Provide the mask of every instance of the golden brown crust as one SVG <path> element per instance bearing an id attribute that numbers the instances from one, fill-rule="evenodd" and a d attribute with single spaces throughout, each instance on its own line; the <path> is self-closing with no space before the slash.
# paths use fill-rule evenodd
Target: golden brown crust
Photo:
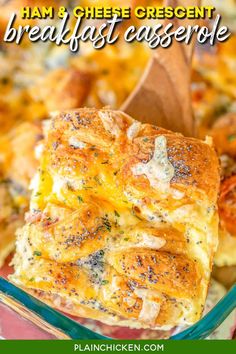
<path id="1" fill-rule="evenodd" d="M 53 119 L 45 141 L 39 172 L 35 178 L 30 211 L 27 217 L 27 223 L 19 234 L 15 259 L 15 273 L 12 278 L 16 283 L 39 294 L 42 298 L 60 308 L 55 296 L 65 303 L 71 304 L 63 310 L 82 316 L 99 319 L 103 322 L 134 327 L 172 327 L 179 324 L 194 323 L 200 316 L 206 295 L 213 257 L 217 243 L 217 218 L 216 205 L 219 183 L 218 162 L 215 152 L 207 143 L 187 138 L 164 129 L 140 123 L 119 111 L 86 109 L 57 113 Z"/>
<path id="2" fill-rule="evenodd" d="M 148 250 L 146 249 L 139 250 L 130 248 L 129 250 L 120 252 L 109 252 L 108 257 L 108 262 L 115 268 L 119 274 L 124 273 L 128 278 L 135 279 L 142 286 L 160 291 L 165 293 L 165 292 L 168 287 L 168 295 L 181 297 L 194 298 L 198 289 L 200 277 L 197 273 L 197 268 L 194 262 L 186 257 L 185 255 L 178 255 L 161 251 Z"/>
<path id="3" fill-rule="evenodd" d="M 184 138 L 179 134 L 175 134 L 169 131 L 146 124 L 142 126 L 138 135 L 134 138 L 133 143 L 129 146 L 127 137 L 122 137 L 118 148 L 121 153 L 127 151 L 128 159 L 124 158 L 125 164 L 119 174 L 123 174 L 124 180 L 130 177 L 135 180 L 134 182 L 136 186 L 143 182 L 142 187 L 146 187 L 149 183 L 146 178 L 139 178 L 141 182 L 136 180 L 131 171 L 131 165 L 141 161 L 148 161 L 153 152 L 154 141 L 157 136 L 161 135 L 166 137 L 167 143 L 168 158 L 175 168 L 175 174 L 171 182 L 174 188 L 178 185 L 189 186 L 204 191 L 208 196 L 214 202 L 217 197 L 217 190 L 215 190 L 215 177 L 219 172 L 218 160 L 214 151 L 208 144 L 192 138 Z M 83 141 L 92 144 L 103 144 L 103 153 L 108 153 L 110 147 L 115 141 L 115 137 L 107 130 L 102 126 L 96 110 L 88 109 L 83 109 L 83 118 L 79 119 L 80 111 L 70 112 L 61 115 L 60 126 L 58 128 L 56 121 L 55 129 L 60 128 L 55 134 L 55 139 L 57 139 L 57 133 L 63 139 L 69 134 L 74 134 L 71 130 L 72 123 L 75 135 L 79 137 L 83 135 Z M 121 120 L 117 113 L 116 122 L 118 129 L 125 130 L 131 122 L 126 116 Z M 89 136 L 84 136 L 88 130 L 89 128 Z M 93 157 L 93 154 L 89 154 L 87 158 Z M 201 160 L 201 169 L 199 167 L 199 160 Z M 88 159 L 87 165 L 92 162 Z M 205 171 L 204 177 L 201 170 Z M 64 155 L 64 149 L 61 154 Z M 130 184 L 133 182 L 128 180 Z"/>

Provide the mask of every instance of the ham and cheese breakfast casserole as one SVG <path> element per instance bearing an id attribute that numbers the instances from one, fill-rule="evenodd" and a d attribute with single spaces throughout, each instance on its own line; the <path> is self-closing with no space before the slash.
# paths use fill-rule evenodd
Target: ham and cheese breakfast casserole
<path id="1" fill-rule="evenodd" d="M 217 248 L 218 234 L 217 197 L 219 186 L 219 169 L 217 157 L 209 141 L 204 142 L 149 125 L 138 122 L 121 112 L 107 109 L 80 109 L 55 114 L 48 131 L 41 154 L 39 170 L 33 180 L 33 188 L 29 212 L 26 216 L 26 224 L 18 233 L 16 254 L 14 258 L 15 273 L 11 277 L 12 281 L 51 305 L 68 313 L 98 320 L 110 324 L 167 329 L 176 325 L 195 323 L 200 317 L 205 303 L 214 254 Z"/>
<path id="2" fill-rule="evenodd" d="M 220 227 L 219 234 L 219 245 L 215 259 L 216 266 L 236 266 L 236 113 L 228 113 L 217 120 L 214 124 L 210 132 L 213 138 L 216 147 L 220 156 L 221 163 L 222 179 L 218 204 L 219 204 Z"/>
<path id="3" fill-rule="evenodd" d="M 220 158 L 221 164 L 221 184 L 219 202 L 220 230 L 219 231 L 219 247 L 215 258 L 215 262 L 218 267 L 231 267 L 230 271 L 236 276 L 236 272 L 232 267 L 236 265 L 236 199 L 235 195 L 236 191 L 236 115 L 235 111 L 236 103 L 236 79 L 235 68 L 236 52 L 235 48 L 236 40 L 236 35 L 234 34 L 229 41 L 206 51 L 198 51 L 194 63 L 193 88 L 193 105 L 197 120 L 200 138 L 204 138 L 206 134 L 212 136 L 214 144 Z M 227 284 L 228 272 L 227 270 L 222 280 Z"/>
<path id="4" fill-rule="evenodd" d="M 34 151 L 37 144 L 42 138 L 42 131 L 40 125 L 27 122 L 22 123 L 6 135 L 0 136 L 0 221 L 0 268 L 4 263 L 4 261 L 10 252 L 14 250 L 15 244 L 15 232 L 17 228 L 23 226 L 24 222 L 24 213 L 28 210 L 30 193 L 28 189 L 29 184 L 37 169 L 37 162 Z"/>

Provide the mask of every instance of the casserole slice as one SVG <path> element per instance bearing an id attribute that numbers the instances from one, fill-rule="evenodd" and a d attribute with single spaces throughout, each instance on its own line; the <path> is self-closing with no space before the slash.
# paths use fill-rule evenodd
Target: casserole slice
<path id="1" fill-rule="evenodd" d="M 32 183 L 33 188 L 30 209 L 26 216 L 26 224 L 18 233 L 16 254 L 14 258 L 15 273 L 11 277 L 12 281 L 47 303 L 59 309 L 74 315 L 98 320 L 111 325 L 129 326 L 135 328 L 151 328 L 168 329 L 178 325 L 192 324 L 200 318 L 205 302 L 213 260 L 218 240 L 217 196 L 219 187 L 219 169 L 217 156 L 210 143 L 183 136 L 161 128 L 138 122 L 120 111 L 88 109 L 60 112 L 54 116 L 48 130 L 40 160 L 40 167 Z"/>

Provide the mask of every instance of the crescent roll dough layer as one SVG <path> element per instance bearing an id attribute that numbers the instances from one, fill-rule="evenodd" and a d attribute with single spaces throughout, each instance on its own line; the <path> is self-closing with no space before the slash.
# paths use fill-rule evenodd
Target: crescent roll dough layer
<path id="1" fill-rule="evenodd" d="M 72 314 L 99 320 L 106 323 L 134 327 L 167 329 L 177 325 L 192 324 L 200 318 L 205 302 L 214 255 L 218 239 L 218 220 L 216 204 L 219 185 L 219 170 L 217 157 L 212 147 L 207 143 L 146 124 L 141 124 L 120 111 L 88 109 L 80 109 L 55 114 L 45 139 L 39 170 L 32 183 L 33 188 L 30 211 L 26 216 L 26 225 L 18 232 L 17 249 L 14 260 L 15 272 L 11 279 L 18 285 L 55 307 Z"/>

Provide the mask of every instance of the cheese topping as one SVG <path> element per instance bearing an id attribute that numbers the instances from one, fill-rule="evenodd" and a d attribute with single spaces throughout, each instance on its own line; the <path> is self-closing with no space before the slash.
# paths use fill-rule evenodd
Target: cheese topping
<path id="1" fill-rule="evenodd" d="M 120 135 L 120 128 L 112 115 L 113 114 L 109 111 L 99 111 L 99 117 L 101 118 L 104 128 L 113 135 L 117 137 Z"/>
<path id="2" fill-rule="evenodd" d="M 40 160 L 41 157 L 44 149 L 44 145 L 45 144 L 41 143 L 39 144 L 35 147 L 35 151 L 34 152 L 35 154 L 35 158 L 38 160 Z"/>
<path id="3" fill-rule="evenodd" d="M 206 136 L 205 139 L 204 143 L 205 143 L 210 146 L 212 147 L 213 145 L 213 138 L 209 136 Z"/>
<path id="4" fill-rule="evenodd" d="M 69 145 L 74 148 L 77 149 L 82 149 L 86 148 L 87 144 L 78 140 L 74 137 L 71 137 L 69 140 Z"/>
<path id="5" fill-rule="evenodd" d="M 31 180 L 30 182 L 29 189 L 29 190 L 33 190 L 36 194 L 38 189 L 39 189 L 40 179 L 40 174 L 37 172 Z"/>
<path id="6" fill-rule="evenodd" d="M 133 123 L 127 130 L 127 136 L 129 140 L 131 140 L 136 137 L 137 137 L 138 134 L 140 130 L 141 126 L 141 122 L 137 122 L 137 121 Z"/>
<path id="7" fill-rule="evenodd" d="M 155 325 L 155 321 L 159 313 L 160 309 L 160 304 L 145 298 L 144 297 L 142 309 L 139 315 L 139 320 L 152 325 Z"/>
<path id="8" fill-rule="evenodd" d="M 166 244 L 166 240 L 162 238 L 151 235 L 143 232 L 142 234 L 139 234 L 140 241 L 134 246 L 139 247 L 141 247 L 155 249 L 159 249 L 165 245 Z"/>
<path id="9" fill-rule="evenodd" d="M 151 299 L 155 296 L 155 298 L 160 296 L 158 292 L 151 291 L 144 289 L 136 289 L 135 292 L 136 295 L 143 300 L 143 303 L 142 308 L 139 315 L 139 320 L 149 324 L 151 325 L 155 325 L 155 323 L 156 319 L 159 314 L 160 310 L 160 303 L 157 302 Z"/>
<path id="10" fill-rule="evenodd" d="M 167 144 L 166 137 L 160 136 L 155 139 L 155 148 L 153 156 L 151 160 L 147 164 L 141 163 L 138 164 L 132 168 L 132 172 L 136 175 L 145 175 L 149 180 L 151 186 L 158 189 L 165 191 L 170 188 L 170 182 L 173 177 L 175 172 L 174 168 L 168 159 L 167 148 Z"/>
<path id="11" fill-rule="evenodd" d="M 61 178 L 58 176 L 54 176 L 53 182 L 54 180 L 52 192 L 56 194 L 55 195 L 59 198 L 63 198 L 63 193 L 62 193 L 65 188 L 66 184 L 66 181 L 62 178 Z"/>

